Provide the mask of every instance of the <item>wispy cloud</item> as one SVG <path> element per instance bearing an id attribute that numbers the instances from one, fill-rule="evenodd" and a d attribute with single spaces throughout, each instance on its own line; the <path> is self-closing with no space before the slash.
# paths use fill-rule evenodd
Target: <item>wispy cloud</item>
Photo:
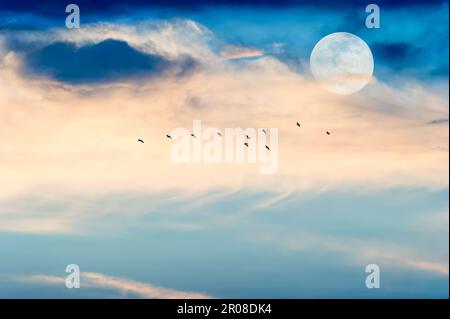
<path id="1" fill-rule="evenodd" d="M 40 218 L 39 216 L 35 217 L 25 217 L 21 216 L 17 217 L 12 216 L 3 216 L 0 212 L 0 232 L 6 232 L 27 233 L 38 234 L 51 233 L 55 234 L 62 233 L 67 233 L 72 231 L 71 221 L 53 216 L 54 217 Z"/>
<path id="2" fill-rule="evenodd" d="M 113 290 L 125 295 L 129 294 L 136 297 L 152 299 L 209 299 L 213 297 L 206 294 L 194 292 L 188 292 L 165 288 L 142 282 L 110 276 L 104 274 L 91 272 L 82 272 L 80 280 L 80 290 L 94 288 L 100 288 Z M 18 281 L 28 283 L 33 283 L 53 285 L 65 285 L 65 278 L 56 276 L 42 275 L 32 275 L 30 276 L 18 276 L 14 278 Z"/>
<path id="3" fill-rule="evenodd" d="M 251 58 L 263 56 L 264 52 L 262 50 L 258 49 L 248 48 L 240 46 L 232 45 L 226 45 L 222 50 L 221 54 L 224 58 L 229 59 Z"/>
<path id="4" fill-rule="evenodd" d="M 449 123 L 449 119 L 447 118 L 443 118 L 441 119 L 437 119 L 427 122 L 427 124 L 432 125 L 448 124 Z"/>
<path id="5" fill-rule="evenodd" d="M 375 263 L 381 265 L 389 265 L 393 267 L 407 268 L 434 273 L 440 275 L 449 276 L 448 254 L 446 261 L 433 260 L 433 257 L 427 256 L 428 252 L 421 251 L 409 246 L 398 245 L 388 242 L 368 240 L 353 238 L 349 238 L 310 233 L 296 234 L 282 234 L 270 235 L 267 231 L 264 236 L 256 237 L 262 241 L 267 241 L 280 246 L 285 249 L 293 251 L 303 251 L 311 249 L 319 251 L 325 251 L 336 252 L 350 257 L 350 263 L 364 265 L 370 263 Z"/>

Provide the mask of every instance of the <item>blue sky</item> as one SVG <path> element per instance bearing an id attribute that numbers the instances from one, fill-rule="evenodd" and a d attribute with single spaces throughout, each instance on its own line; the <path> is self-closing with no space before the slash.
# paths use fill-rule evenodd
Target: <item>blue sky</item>
<path id="1" fill-rule="evenodd" d="M 352 238 L 356 241 L 369 242 L 371 247 L 376 247 L 381 242 L 395 243 L 400 246 L 413 245 L 424 252 L 430 249 L 438 250 L 444 254 L 449 245 L 441 240 L 446 234 L 446 225 L 441 225 L 437 231 L 432 225 L 417 224 L 417 219 L 430 210 L 445 209 L 448 201 L 448 195 L 445 191 L 432 193 L 415 190 L 355 197 L 348 194 L 307 195 L 286 201 L 278 207 L 254 211 L 236 221 L 208 229 L 207 225 L 214 224 L 219 216 L 199 217 L 195 215 L 233 215 L 227 208 L 234 205 L 239 206 L 254 202 L 257 196 L 238 196 L 202 207 L 201 212 L 191 212 L 194 216 L 187 218 L 206 228 L 199 230 L 160 229 L 151 225 L 171 219 L 169 210 L 153 213 L 140 220 L 141 225 L 129 226 L 125 229 L 104 230 L 89 236 L 33 236 L 21 234 L 1 234 L 1 241 L 15 246 L 2 245 L 1 254 L 8 257 L 8 262 L 2 267 L 4 275 L 21 273 L 30 274 L 49 273 L 62 276 L 65 266 L 75 261 L 88 271 L 101 272 L 163 286 L 175 287 L 181 290 L 194 291 L 199 288 L 213 296 L 246 298 L 255 297 L 267 298 L 352 297 L 444 297 L 448 288 L 445 277 L 389 263 L 383 267 L 382 288 L 378 291 L 368 290 L 361 283 L 365 277 L 364 268 L 354 262 L 351 252 L 327 250 L 318 252 L 314 246 L 301 249 L 283 247 L 289 236 L 300 236 L 305 233 L 315 233 L 325 237 L 342 238 Z M 68 291 L 63 287 L 32 286 L 12 283 L 5 280 L 7 289 L 2 289 L 2 297 L 15 296 L 84 297 L 83 288 L 80 292 Z M 307 239 L 299 238 L 299 244 Z M 34 260 L 24 264 L 23 260 Z M 407 197 L 411 203 L 405 203 Z"/>
<path id="2" fill-rule="evenodd" d="M 223 1 L 213 4 L 200 1 L 162 2 L 80 1 L 81 29 L 66 30 L 64 6 L 59 1 L 18 2 L 0 1 L 0 178 L 6 186 L 0 193 L 0 298 L 102 298 L 179 296 L 183 292 L 213 297 L 238 298 L 448 298 L 448 1 L 380 1 L 381 29 L 365 28 L 365 4 L 357 0 L 331 5 L 324 1 Z M 175 127 L 191 127 L 194 119 L 215 127 L 275 127 L 279 129 L 279 170 L 272 175 L 259 175 L 256 165 L 243 164 L 235 165 L 176 165 L 169 160 L 170 146 L 164 136 Z M 344 97 L 327 93 L 317 85 L 309 69 L 309 56 L 316 42 L 332 32 L 352 32 L 369 44 L 375 61 L 374 80 L 360 92 Z M 81 290 L 64 287 L 65 266 L 78 263 L 83 274 Z M 381 289 L 365 288 L 365 266 L 374 262 L 381 267 Z M 145 139 L 145 145 L 135 145 L 138 137 Z M 324 137 L 323 130 L 332 130 L 331 138 Z M 295 125 L 296 120 L 304 124 L 300 132 Z"/>

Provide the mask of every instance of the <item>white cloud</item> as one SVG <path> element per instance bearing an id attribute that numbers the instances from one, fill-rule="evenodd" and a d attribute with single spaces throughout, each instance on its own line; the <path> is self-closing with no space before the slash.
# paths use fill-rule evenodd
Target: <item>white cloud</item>
<path id="1" fill-rule="evenodd" d="M 102 22 L 89 24 L 84 24 L 82 28 L 68 31 L 64 28 L 55 28 L 47 30 L 29 31 L 5 31 L 5 36 L 13 38 L 16 40 L 32 46 L 41 46 L 60 41 L 74 43 L 80 46 L 93 43 L 97 43 L 109 39 L 123 40 L 133 47 L 146 53 L 156 54 L 171 58 L 187 55 L 205 62 L 218 59 L 209 47 L 209 43 L 214 39 L 212 33 L 205 27 L 191 20 L 186 20 L 174 19 L 172 20 L 155 20 L 131 25 L 123 24 Z"/>

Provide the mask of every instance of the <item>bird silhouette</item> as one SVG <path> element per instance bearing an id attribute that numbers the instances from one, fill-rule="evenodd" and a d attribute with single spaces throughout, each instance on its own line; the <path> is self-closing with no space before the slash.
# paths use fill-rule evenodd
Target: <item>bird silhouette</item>
<path id="1" fill-rule="evenodd" d="M 247 148 L 249 145 L 248 143 L 244 143 L 244 144 Z"/>
<path id="2" fill-rule="evenodd" d="M 222 134 L 219 132 L 217 132 L 217 135 L 221 137 L 222 137 Z"/>
<path id="3" fill-rule="evenodd" d="M 172 136 L 168 135 L 166 135 L 167 138 L 172 139 Z"/>
<path id="4" fill-rule="evenodd" d="M 192 133 L 191 136 L 195 138 L 196 140 L 197 138 L 195 135 L 195 134 Z"/>
<path id="5" fill-rule="evenodd" d="M 138 142 L 143 143 L 145 142 L 141 139 L 138 139 Z"/>
<path id="6" fill-rule="evenodd" d="M 250 136 L 249 135 L 245 135 L 246 138 L 249 139 L 250 139 Z"/>
<path id="7" fill-rule="evenodd" d="M 332 134 L 328 131 L 325 133 L 328 135 Z"/>
<path id="8" fill-rule="evenodd" d="M 298 127 L 301 127 L 301 124 L 298 122 L 296 123 Z"/>
<path id="9" fill-rule="evenodd" d="M 265 148 L 268 150 L 270 150 L 269 146 L 266 145 Z"/>
<path id="10" fill-rule="evenodd" d="M 267 133 L 265 129 L 262 129 L 262 132 L 267 135 Z"/>

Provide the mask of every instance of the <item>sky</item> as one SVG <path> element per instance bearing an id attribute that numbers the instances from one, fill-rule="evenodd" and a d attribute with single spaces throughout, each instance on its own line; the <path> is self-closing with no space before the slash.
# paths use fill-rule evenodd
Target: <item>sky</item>
<path id="1" fill-rule="evenodd" d="M 80 29 L 66 29 L 66 4 L 61 1 L 0 1 L 0 240 L 0 298 L 448 298 L 449 277 L 449 164 L 449 62 L 448 1 L 379 1 L 381 28 L 366 28 L 366 1 L 341 2 L 284 0 L 280 1 L 197 1 L 75 1 L 80 9 Z M 192 132 L 195 120 L 200 120 L 203 128 L 258 128 L 277 129 L 277 140 L 271 131 L 266 161 L 277 155 L 277 169 L 271 174 L 261 174 L 260 163 L 174 163 L 171 156 L 176 141 L 165 137 L 179 127 Z M 312 75 L 309 59 L 316 42 L 334 32 L 350 32 L 365 41 L 373 54 L 374 72 L 369 84 L 357 93 L 342 96 L 325 90 Z M 77 264 L 81 271 L 81 289 L 68 289 L 65 284 L 68 264 Z M 371 263 L 380 266 L 380 289 L 367 289 L 365 268 Z"/>

